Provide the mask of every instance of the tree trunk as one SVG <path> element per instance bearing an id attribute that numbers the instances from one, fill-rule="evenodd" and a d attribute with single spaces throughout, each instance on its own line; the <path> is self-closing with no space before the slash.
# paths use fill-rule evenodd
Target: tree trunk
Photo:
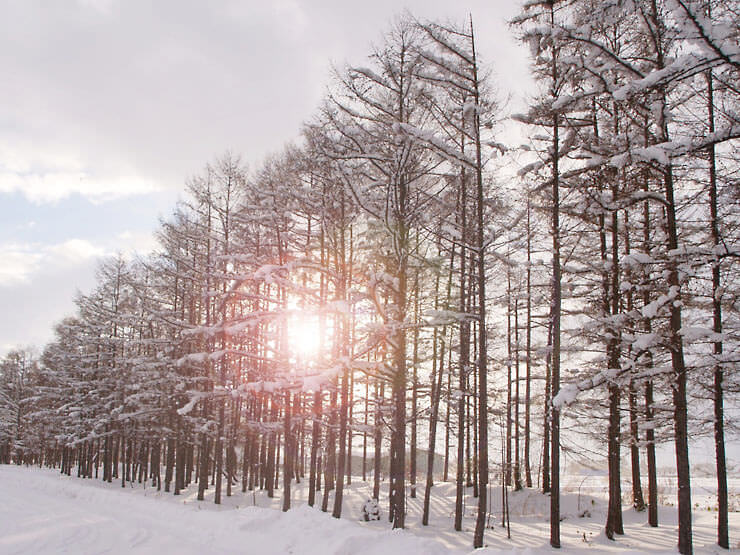
<path id="1" fill-rule="evenodd" d="M 526 351 L 525 382 L 525 412 L 524 435 L 524 458 L 526 486 L 530 489 L 533 485 L 531 471 L 530 452 L 531 431 L 530 426 L 531 422 L 530 418 L 531 412 L 531 357 L 532 351 L 531 346 L 531 234 L 530 209 L 530 197 L 528 191 L 527 198 L 527 210 L 526 231 L 527 237 L 526 241 L 527 247 L 526 288 Z"/>
<path id="2" fill-rule="evenodd" d="M 519 346 L 519 316 L 518 294 L 519 288 L 517 288 L 517 296 L 514 303 L 514 363 L 515 373 L 514 396 L 514 474 L 514 488 L 517 492 L 522 489 L 520 457 L 520 373 Z"/>
<path id="3" fill-rule="evenodd" d="M 341 518 L 344 482 L 346 467 L 346 447 L 347 423 L 349 376 L 349 367 L 345 366 L 343 371 L 341 387 L 340 412 L 339 419 L 339 436 L 338 441 L 339 445 L 338 466 L 336 474 L 336 481 L 334 501 L 332 516 L 335 518 Z M 343 340 L 349 339 L 344 332 L 342 332 Z"/>
<path id="4" fill-rule="evenodd" d="M 607 329 L 608 340 L 607 347 L 608 368 L 611 373 L 618 374 L 620 367 L 620 356 L 619 345 L 621 338 L 621 330 L 613 323 L 620 312 L 619 273 L 618 211 L 612 208 L 610 229 L 611 233 L 611 264 L 609 264 L 606 249 L 606 231 L 603 215 L 598 216 L 601 222 L 600 231 L 602 248 L 602 259 L 609 270 L 604 273 L 604 316 L 611 316 Z M 620 390 L 618 384 L 613 381 L 608 385 L 609 403 L 608 453 L 609 485 L 608 511 L 605 532 L 608 539 L 614 539 L 614 534 L 624 535 L 621 503 L 620 434 Z M 611 185 L 612 195 L 612 203 L 616 206 L 618 199 L 618 181 L 616 171 Z M 616 106 L 614 110 L 615 129 L 618 129 L 617 121 L 617 111 Z"/>
<path id="5" fill-rule="evenodd" d="M 336 457 L 336 436 L 337 412 L 337 389 L 335 385 L 332 389 L 330 397 L 330 408 L 329 425 L 327 441 L 326 456 L 324 475 L 324 487 L 321 510 L 325 513 L 328 509 L 329 497 L 329 493 L 333 488 L 333 484 L 335 479 Z"/>
<path id="6" fill-rule="evenodd" d="M 670 347 L 673 375 L 671 380 L 672 384 L 674 432 L 678 489 L 678 549 L 683 555 L 692 554 L 692 517 L 688 436 L 687 394 L 686 390 L 687 376 L 682 339 L 681 279 L 679 275 L 679 262 L 673 257 L 669 257 L 667 268 L 671 300 L 669 304 L 670 314 Z M 668 239 L 668 252 L 677 253 L 679 245 L 674 192 L 673 169 L 670 163 L 662 168 L 665 205 L 665 220 Z M 670 138 L 668 129 L 666 92 L 662 89 L 657 124 L 659 143 L 668 142 Z M 666 67 L 662 49 L 662 35 L 655 41 L 656 69 L 661 70 Z M 651 0 L 651 24 L 660 31 L 663 27 L 656 0 Z"/>
<path id="7" fill-rule="evenodd" d="M 729 549 L 728 506 L 728 495 L 724 429 L 723 390 L 724 371 L 721 360 L 723 352 L 723 342 L 719 340 L 714 342 L 714 353 L 717 359 L 714 369 L 714 432 L 718 489 L 718 546 Z M 716 250 L 720 246 L 720 240 L 717 189 L 716 160 L 715 145 L 710 145 L 709 150 L 710 197 L 710 208 L 712 243 Z M 716 257 L 712 264 L 712 283 L 713 331 L 717 334 L 722 334 L 721 286 L 720 259 Z M 715 133 L 713 79 L 712 70 L 706 72 L 708 99 L 709 133 Z"/>
<path id="8" fill-rule="evenodd" d="M 470 324 L 466 318 L 460 322 L 459 368 L 458 411 L 457 461 L 457 473 L 454 530 L 462 531 L 465 461 L 465 442 L 466 438 L 465 427 L 466 416 L 467 376 L 469 370 Z M 461 247 L 460 286 L 460 311 L 464 314 L 467 310 L 467 290 L 466 285 L 467 271 L 466 267 L 467 259 L 466 246 L 467 234 L 466 207 L 467 203 L 466 188 L 466 178 L 464 170 L 461 175 L 460 208 L 460 223 L 462 231 Z"/>
<path id="9" fill-rule="evenodd" d="M 641 482 L 640 466 L 639 447 L 638 443 L 639 439 L 637 400 L 637 394 L 634 383 L 630 380 L 629 389 L 630 434 L 630 444 L 631 458 L 633 506 L 639 513 L 645 510 L 645 503 L 643 497 Z"/>
<path id="10" fill-rule="evenodd" d="M 215 481 L 214 504 L 221 504 L 223 465 L 223 446 L 224 424 L 225 417 L 224 400 L 222 399 L 218 401 L 219 405 L 218 421 L 217 436 L 215 442 L 214 463 L 215 475 L 216 473 Z"/>
<path id="11" fill-rule="evenodd" d="M 436 434 L 439 415 L 439 409 L 444 371 L 444 361 L 446 354 L 446 326 L 441 329 L 441 342 L 438 342 L 439 330 L 436 326 L 433 332 L 432 372 L 431 379 L 431 411 L 429 423 L 429 441 L 428 446 L 426 480 L 422 516 L 422 525 L 429 525 L 430 500 L 434 479 L 434 465 L 436 441 Z M 454 265 L 455 248 L 453 243 L 450 259 L 450 267 L 447 281 L 446 300 L 446 305 L 449 305 L 451 294 L 452 276 Z M 435 279 L 435 298 L 434 305 L 436 311 L 439 307 L 439 273 Z M 438 343 L 439 345 L 439 358 L 438 355 Z"/>
<path id="12" fill-rule="evenodd" d="M 282 511 L 286 512 L 290 509 L 291 501 L 291 482 L 293 469 L 294 444 L 293 439 L 291 417 L 291 395 L 287 390 L 284 395 L 284 453 L 283 476 L 283 494 Z"/>
<path id="13" fill-rule="evenodd" d="M 559 114 L 553 113 L 552 165 L 552 313 L 551 394 L 553 399 L 558 395 L 560 387 L 561 280 L 560 243 L 559 177 Z M 554 548 L 560 548 L 560 410 L 553 404 L 551 408 L 551 481 L 550 510 L 550 545 Z M 553 91 L 558 86 L 557 47 L 553 47 L 552 73 Z M 554 3 L 550 3 L 549 7 L 552 27 L 554 27 Z"/>
<path id="14" fill-rule="evenodd" d="M 544 494 L 550 493 L 551 489 L 550 479 L 551 475 L 550 453 L 551 421 L 551 410 L 552 406 L 551 383 L 552 345 L 552 310 L 551 308 L 548 324 L 547 353 L 545 363 L 545 386 L 544 390 L 543 423 L 542 471 L 542 490 Z"/>
<path id="15" fill-rule="evenodd" d="M 477 202 L 476 241 L 478 310 L 477 318 L 478 330 L 478 399 L 479 405 L 478 418 L 478 482 L 479 486 L 478 509 L 474 537 L 474 548 L 483 547 L 484 532 L 488 507 L 489 458 L 488 451 L 488 396 L 487 381 L 488 371 L 487 366 L 486 287 L 484 208 L 485 197 L 482 170 L 481 140 L 480 133 L 481 126 L 479 110 L 474 111 L 476 154 Z M 480 102 L 478 86 L 478 73 L 472 19 L 471 15 L 471 40 L 475 89 L 475 101 L 478 106 Z"/>
<path id="16" fill-rule="evenodd" d="M 373 499 L 377 501 L 379 499 L 380 485 L 381 461 L 382 435 L 382 428 L 383 424 L 382 405 L 384 399 L 385 391 L 384 393 L 385 386 L 382 381 L 378 389 L 376 385 L 376 405 L 374 419 L 374 427 L 375 431 L 374 440 L 374 466 L 373 470 L 374 474 Z"/>
<path id="17" fill-rule="evenodd" d="M 320 441 L 321 429 L 320 423 L 322 414 L 322 395 L 321 391 L 316 391 L 314 395 L 311 448 L 310 455 L 309 483 L 308 506 L 314 506 L 315 502 L 317 470 L 317 464 Z"/>
<path id="18" fill-rule="evenodd" d="M 417 276 L 414 282 L 414 326 L 412 352 L 412 379 L 411 428 L 410 459 L 409 464 L 410 498 L 416 498 L 417 464 L 417 441 L 418 443 L 417 430 L 418 396 L 418 372 L 419 358 L 418 354 L 419 338 L 419 327 L 420 322 L 419 311 L 419 281 Z M 419 246 L 418 235 L 416 243 L 417 251 Z"/>
<path id="19" fill-rule="evenodd" d="M 210 448 L 207 434 L 203 433 L 202 432 L 201 445 L 199 452 L 198 490 L 197 500 L 204 500 L 204 494 L 208 486 L 209 470 L 209 450 Z"/>

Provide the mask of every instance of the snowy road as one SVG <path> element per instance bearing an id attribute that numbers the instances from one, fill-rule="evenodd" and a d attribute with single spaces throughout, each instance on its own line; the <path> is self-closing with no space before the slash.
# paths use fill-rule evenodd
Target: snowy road
<path id="1" fill-rule="evenodd" d="M 151 487 L 148 492 L 122 491 L 98 481 L 64 477 L 55 472 L 0 465 L 0 554 L 64 553 L 87 554 L 117 553 L 237 554 L 378 554 L 401 553 L 405 555 L 448 553 L 438 543 L 403 532 L 386 532 L 369 529 L 347 521 L 337 521 L 328 515 L 306 507 L 300 507 L 287 513 L 261 508 L 220 508 L 165 494 L 157 494 Z"/>

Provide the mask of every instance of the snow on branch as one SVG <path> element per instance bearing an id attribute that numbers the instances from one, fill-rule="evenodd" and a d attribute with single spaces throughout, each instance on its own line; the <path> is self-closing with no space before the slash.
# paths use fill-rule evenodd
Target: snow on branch
<path id="1" fill-rule="evenodd" d="M 463 154 L 459 149 L 450 147 L 447 143 L 433 132 L 424 130 L 407 123 L 396 123 L 395 126 L 404 133 L 433 148 L 449 161 L 459 163 L 471 168 L 475 166 L 475 162 Z"/>

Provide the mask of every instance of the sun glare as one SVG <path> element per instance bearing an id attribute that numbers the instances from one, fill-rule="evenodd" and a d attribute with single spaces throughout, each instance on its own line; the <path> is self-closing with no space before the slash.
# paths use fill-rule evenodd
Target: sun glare
<path id="1" fill-rule="evenodd" d="M 289 348 L 295 356 L 304 360 L 313 358 L 318 354 L 320 341 L 319 336 L 318 323 L 315 319 L 302 316 L 294 316 L 289 320 L 288 335 L 288 340 Z"/>

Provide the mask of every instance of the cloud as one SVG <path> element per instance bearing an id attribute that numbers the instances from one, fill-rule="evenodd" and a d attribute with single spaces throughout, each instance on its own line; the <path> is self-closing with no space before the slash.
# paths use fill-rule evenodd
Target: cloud
<path id="1" fill-rule="evenodd" d="M 117 250 L 123 252 L 124 255 L 129 256 L 135 254 L 139 254 L 143 255 L 154 250 L 159 246 L 155 236 L 151 232 L 126 230 L 116 236 L 115 241 L 117 246 Z"/>
<path id="2" fill-rule="evenodd" d="M 56 245 L 52 245 L 46 248 L 47 252 L 52 256 L 64 261 L 74 263 L 91 258 L 103 256 L 106 251 L 100 247 L 94 245 L 89 241 L 81 239 L 71 239 Z"/>
<path id="3" fill-rule="evenodd" d="M 64 3 L 28 0 L 4 3 L 0 27 L 0 71 L 5 78 L 0 89 L 0 192 L 4 204 L 21 210 L 0 223 L 0 305 L 9 317 L 0 320 L 1 344 L 37 342 L 50 334 L 51 324 L 72 310 L 74 289 L 93 287 L 96 257 L 122 249 L 150 250 L 157 211 L 168 212 L 185 180 L 227 149 L 243 154 L 246 162 L 254 166 L 267 154 L 277 151 L 300 132 L 302 122 L 312 117 L 329 83 L 331 62 L 362 63 L 395 15 L 407 6 L 419 19 L 475 16 L 482 59 L 496 63 L 496 82 L 521 95 L 526 90 L 527 54 L 510 36 L 503 20 L 518 11 L 517 2 L 482 0 L 404 0 L 379 0 L 357 3 L 335 0 L 317 2 L 234 0 L 203 2 L 120 0 L 79 0 Z M 31 220 L 38 222 L 34 229 L 17 227 Z"/>
<path id="4" fill-rule="evenodd" d="M 87 291 L 95 285 L 95 269 L 101 257 L 109 253 L 105 248 L 83 239 L 71 239 L 48 245 L 36 243 L 10 243 L 0 244 L 0 301 L 5 317 L 0 320 L 0 356 L 13 348 L 34 344 L 40 348 L 53 337 L 53 325 L 75 311 L 74 298 L 78 290 Z"/>
<path id="5" fill-rule="evenodd" d="M 74 297 L 78 290 L 87 291 L 94 287 L 97 259 L 93 257 L 72 263 L 68 260 L 45 260 L 32 267 L 30 272 L 26 274 L 24 281 L 10 284 L 0 282 L 0 304 L 3 308 L 4 318 L 0 319 L 0 356 L 9 350 L 18 346 L 35 345 L 40 348 L 53 338 L 53 326 L 66 316 L 73 314 L 75 310 Z"/>
<path id="6" fill-rule="evenodd" d="M 127 176 L 119 174 L 104 166 L 96 168 L 91 167 L 74 154 L 48 145 L 33 148 L 17 140 L 15 145 L 9 145 L 0 137 L 0 193 L 8 193 L 19 192 L 34 203 L 55 202 L 73 195 L 78 194 L 95 202 L 100 202 L 133 195 L 147 194 L 160 189 L 153 181 L 136 176 Z"/>
<path id="7" fill-rule="evenodd" d="M 6 288 L 29 282 L 35 274 L 52 273 L 82 265 L 86 265 L 103 257 L 113 255 L 119 252 L 128 257 L 153 251 L 157 246 L 157 240 L 151 232 L 127 230 L 105 240 L 104 244 L 95 244 L 87 239 L 73 238 L 53 244 L 7 242 L 0 245 L 0 288 Z"/>
<path id="8" fill-rule="evenodd" d="M 207 162 L 228 149 L 242 153 L 251 165 L 299 134 L 302 122 L 311 118 L 326 90 L 332 61 L 362 63 L 394 15 L 407 6 L 417 17 L 465 18 L 470 11 L 478 18 L 481 56 L 494 62 L 494 53 L 502 59 L 496 78 L 515 91 L 527 69 L 526 54 L 507 33 L 502 19 L 517 12 L 516 2 L 481 0 L 409 0 L 402 3 L 392 0 L 358 3 L 330 0 L 320 2 L 221 0 L 211 2 L 82 0 L 64 5 L 31 0 L 9 4 L 0 20 L 0 71 L 8 77 L 0 89 L 0 190 L 21 190 L 36 202 L 52 202 L 76 192 L 100 202 L 124 194 L 134 195 L 154 187 L 175 189 Z"/>
<path id="9" fill-rule="evenodd" d="M 35 345 L 40 348 L 53 338 L 53 324 L 76 311 L 74 299 L 77 291 L 88 292 L 96 285 L 96 270 L 101 258 L 120 252 L 129 257 L 136 253 L 143 254 L 157 246 L 152 233 L 140 231 L 125 231 L 108 238 L 101 244 L 78 238 L 74 238 L 48 245 L 37 243 L 0 243 L 0 301 L 5 317 L 0 320 L 0 357 L 17 346 Z"/>
<path id="10" fill-rule="evenodd" d="M 30 275 L 38 269 L 43 254 L 29 245 L 15 244 L 8 244 L 0 245 L 0 287 L 4 287 L 11 286 L 28 281 Z"/>
<path id="11" fill-rule="evenodd" d="M 12 288 L 21 284 L 28 284 L 36 274 L 47 274 L 64 270 L 87 263 L 106 254 L 106 250 L 83 239 L 70 239 L 60 243 L 47 245 L 35 243 L 6 243 L 0 245 L 0 288 Z"/>
<path id="12" fill-rule="evenodd" d="M 41 174 L 14 174 L 6 172 L 0 172 L 0 193 L 20 192 L 29 200 L 35 203 L 54 202 L 73 195 L 78 194 L 97 203 L 133 195 L 146 194 L 157 190 L 151 182 L 135 177 L 111 177 L 99 179 L 94 179 L 83 172 L 53 172 Z"/>

